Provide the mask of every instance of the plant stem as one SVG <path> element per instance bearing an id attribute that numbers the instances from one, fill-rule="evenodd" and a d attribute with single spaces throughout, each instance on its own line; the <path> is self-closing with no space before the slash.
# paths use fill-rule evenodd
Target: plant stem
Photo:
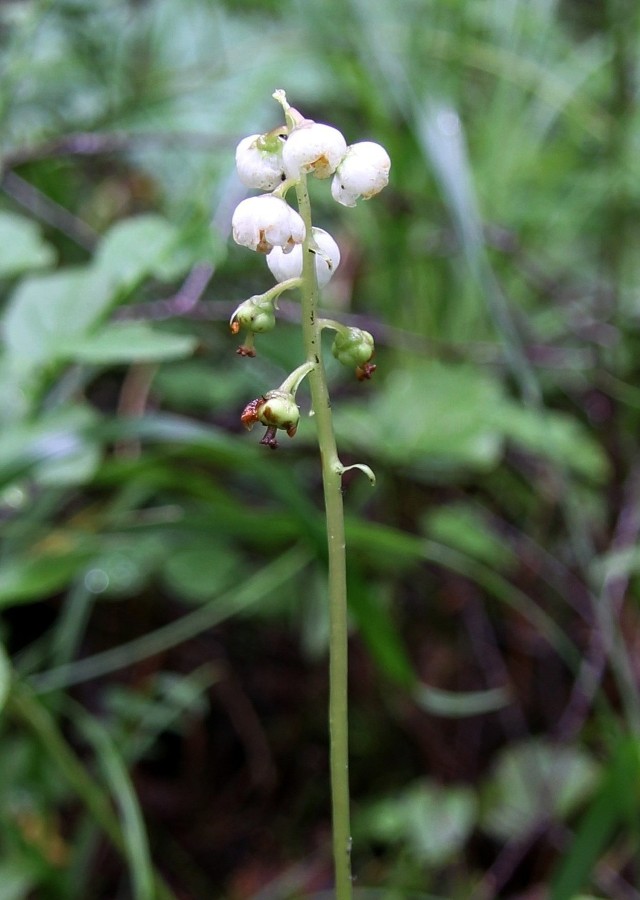
<path id="1" fill-rule="evenodd" d="M 342 466 L 338 457 L 331 412 L 331 405 L 321 350 L 321 326 L 317 315 L 319 294 L 315 264 L 315 254 L 311 248 L 312 223 L 310 203 L 305 176 L 303 174 L 296 190 L 299 212 L 306 225 L 306 239 L 303 246 L 302 305 L 302 331 L 307 361 L 315 364 L 308 376 L 321 458 L 328 546 L 328 582 L 330 625 L 329 664 L 329 693 L 330 762 L 335 883 L 335 897 L 339 900 L 350 900 L 352 892 L 350 853 L 351 847 L 349 801 L 348 750 L 348 633 L 345 541 L 342 493 Z"/>

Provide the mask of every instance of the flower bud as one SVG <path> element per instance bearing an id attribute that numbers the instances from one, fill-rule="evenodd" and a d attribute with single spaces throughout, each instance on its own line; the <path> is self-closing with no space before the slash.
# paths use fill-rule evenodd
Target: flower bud
<path id="1" fill-rule="evenodd" d="M 315 263 L 318 285 L 321 287 L 328 283 L 340 263 L 340 252 L 337 244 L 330 234 L 321 228 L 312 227 L 313 240 L 312 249 L 317 248 L 315 255 Z M 303 248 L 297 244 L 290 253 L 285 254 L 280 247 L 276 247 L 267 255 L 267 263 L 270 270 L 278 282 L 301 276 L 303 265 Z"/>
<path id="2" fill-rule="evenodd" d="M 306 232 L 304 223 L 300 215 L 287 204 L 285 200 L 265 194 L 245 199 L 236 207 L 232 219 L 232 228 L 234 240 L 239 244 L 262 253 L 269 253 L 275 245 L 281 247 L 286 251 L 304 240 Z"/>
<path id="3" fill-rule="evenodd" d="M 279 133 L 273 132 L 263 135 L 254 134 L 245 138 L 238 144 L 235 155 L 237 172 L 241 182 L 247 187 L 267 191 L 275 189 L 285 178 L 282 155 L 283 139 Z"/>
<path id="4" fill-rule="evenodd" d="M 340 132 L 333 127 L 325 124 L 307 121 L 292 130 L 283 148 L 282 153 L 285 171 L 288 178 L 297 179 L 302 171 L 306 174 L 310 173 L 321 179 L 326 178 L 333 174 L 344 155 L 347 149 L 346 141 Z"/>
<path id="5" fill-rule="evenodd" d="M 257 334 L 268 332 L 275 327 L 276 320 L 272 301 L 260 295 L 248 299 L 239 305 L 231 318 L 231 328 L 233 333 L 237 333 L 242 328 Z"/>
<path id="6" fill-rule="evenodd" d="M 356 205 L 356 201 L 361 197 L 368 199 L 378 193 L 388 184 L 390 167 L 390 159 L 387 153 L 381 145 L 371 142 L 360 142 L 350 146 L 339 165 L 332 181 L 331 190 L 333 198 L 342 205 L 352 207 Z"/>
<path id="7" fill-rule="evenodd" d="M 372 335 L 367 331 L 354 327 L 346 327 L 337 332 L 332 347 L 332 352 L 335 358 L 344 365 L 355 368 L 358 379 L 362 380 L 370 378 L 376 367 L 370 361 L 374 353 L 374 340 Z"/>

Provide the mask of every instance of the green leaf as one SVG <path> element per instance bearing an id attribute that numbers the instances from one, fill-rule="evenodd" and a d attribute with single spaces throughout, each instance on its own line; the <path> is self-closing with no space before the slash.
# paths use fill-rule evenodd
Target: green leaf
<path id="1" fill-rule="evenodd" d="M 101 365 L 163 360 L 184 357 L 192 352 L 197 342 L 196 338 L 190 336 L 173 334 L 156 330 L 145 322 L 115 322 L 107 325 L 94 333 L 85 336 L 74 344 L 68 341 L 60 351 L 69 358 L 82 363 Z"/>
<path id="2" fill-rule="evenodd" d="M 33 553 L 18 557 L 13 557 L 0 564 L 0 609 L 45 598 L 67 586 L 88 559 L 88 551 L 78 547 L 70 546 L 66 552 L 61 549 L 56 552 L 43 552 L 39 555 Z"/>
<path id="3" fill-rule="evenodd" d="M 497 839 L 516 840 L 525 836 L 540 822 L 551 816 L 566 816 L 591 793 L 598 776 L 598 767 L 589 755 L 578 747 L 557 745 L 541 740 L 529 740 L 506 748 L 499 756 L 484 791 L 485 807 L 481 823 L 484 830 Z"/>
<path id="4" fill-rule="evenodd" d="M 477 808 L 476 799 L 471 789 L 461 786 L 441 786 L 427 780 L 414 783 L 399 795 L 373 803 L 354 820 L 354 829 L 359 839 L 366 838 L 379 842 L 404 845 L 422 863 L 434 866 L 445 864 L 462 848 L 475 823 Z"/>
<path id="5" fill-rule="evenodd" d="M 255 380 L 247 369 L 241 366 L 213 367 L 210 360 L 190 359 L 185 361 L 176 362 L 159 370 L 154 382 L 154 392 L 159 392 L 165 404 L 184 411 L 208 411 L 228 408 L 232 409 L 242 407 L 246 402 L 246 398 L 255 387 Z"/>
<path id="6" fill-rule="evenodd" d="M 239 558 L 232 548 L 213 537 L 207 541 L 195 540 L 191 545 L 175 548 L 166 559 L 164 567 L 164 576 L 167 583 L 180 597 L 195 601 L 205 601 L 210 599 L 244 578 Z"/>
<path id="7" fill-rule="evenodd" d="M 406 465 L 423 470 L 454 470 L 459 467 L 492 468 L 499 460 L 502 450 L 502 435 L 493 420 L 493 410 L 504 401 L 499 383 L 469 366 L 449 366 L 434 363 L 419 370 L 394 371 L 388 378 L 383 390 L 375 396 L 375 408 L 360 403 L 344 405 L 336 410 L 336 428 L 344 444 L 372 454 L 392 465 Z"/>
<path id="8" fill-rule="evenodd" d="M 130 290 L 146 277 L 153 274 L 163 277 L 171 277 L 189 267 L 192 260 L 176 250 L 180 237 L 178 230 L 160 216 L 145 216 L 118 223 L 103 240 L 91 266 L 67 269 L 52 274 L 25 278 L 11 296 L 4 318 L 4 333 L 11 367 L 20 373 L 70 359 L 93 364 L 176 358 L 187 355 L 194 346 L 194 338 L 157 333 L 144 323 L 127 322 L 107 325 L 100 331 L 95 331 L 119 293 Z"/>
<path id="9" fill-rule="evenodd" d="M 31 469 L 31 474 L 40 484 L 73 485 L 83 483 L 93 476 L 100 462 L 100 451 L 92 431 L 99 420 L 94 411 L 87 406 L 76 405 L 54 409 L 34 421 L 15 424 L 0 433 L 0 471 L 27 468 Z"/>
<path id="10" fill-rule="evenodd" d="M 0 212 L 0 278 L 12 277 L 28 270 L 45 267 L 53 264 L 55 260 L 55 253 L 52 247 L 41 238 L 40 230 L 37 225 L 25 217 L 5 212 Z"/>
<path id="11" fill-rule="evenodd" d="M 588 808 L 578 825 L 575 835 L 565 852 L 552 878 L 550 900 L 564 900 L 569 897 L 573 898 L 580 890 L 589 886 L 589 877 L 617 827 L 625 824 L 627 833 L 637 832 L 638 804 L 640 777 L 640 755 L 637 739 L 633 737 L 620 740 L 603 774 L 599 787 Z"/>
<path id="12" fill-rule="evenodd" d="M 437 508 L 425 516 L 422 523 L 425 533 L 431 538 L 456 549 L 470 557 L 500 570 L 507 568 L 514 560 L 514 555 L 509 547 L 492 529 L 485 516 L 469 504 L 457 503 Z"/>
<path id="13" fill-rule="evenodd" d="M 383 388 L 369 404 L 345 404 L 336 410 L 336 429 L 344 445 L 386 461 L 389 465 L 410 467 L 416 475 L 440 473 L 451 474 L 462 468 L 485 470 L 494 468 L 501 459 L 506 441 L 511 440 L 523 448 L 553 461 L 582 476 L 598 481 L 606 477 L 609 468 L 605 454 L 586 429 L 569 416 L 549 411 L 539 411 L 521 407 L 508 396 L 501 382 L 488 372 L 467 364 L 448 364 L 433 362 L 416 370 L 397 370 L 390 374 Z"/>
<path id="14" fill-rule="evenodd" d="M 39 871 L 36 863 L 30 859 L 20 860 L 16 857 L 0 862 L 0 900 L 26 900 L 27 897 L 31 896 L 37 882 Z"/>
<path id="15" fill-rule="evenodd" d="M 91 559 L 84 582 L 95 592 L 114 598 L 125 597 L 142 591 L 149 578 L 162 568 L 162 564 L 166 560 L 168 551 L 167 541 L 160 535 L 145 530 L 138 533 L 111 534 L 108 541 L 103 541 L 99 548 L 99 552 Z"/>
<path id="16" fill-rule="evenodd" d="M 160 215 L 149 214 L 126 219 L 114 225 L 101 241 L 95 256 L 93 265 L 95 273 L 107 282 L 112 290 L 120 293 L 130 291 L 146 278 L 152 275 L 164 280 L 172 279 L 189 267 L 192 261 L 179 252 L 181 233 L 174 225 Z"/>
<path id="17" fill-rule="evenodd" d="M 4 334 L 10 362 L 17 371 L 23 371 L 55 362 L 68 357 L 68 351 L 76 338 L 86 333 L 102 316 L 110 301 L 110 295 L 104 283 L 94 277 L 88 268 L 68 268 L 54 274 L 30 277 L 23 280 L 10 297 L 4 319 Z"/>
<path id="18" fill-rule="evenodd" d="M 495 420 L 501 427 L 505 436 L 523 448 L 553 461 L 566 469 L 595 482 L 603 482 L 609 473 L 609 463 L 603 448 L 594 440 L 588 430 L 576 420 L 567 415 L 552 411 L 527 409 L 510 403 L 508 406 L 498 407 L 495 412 Z"/>

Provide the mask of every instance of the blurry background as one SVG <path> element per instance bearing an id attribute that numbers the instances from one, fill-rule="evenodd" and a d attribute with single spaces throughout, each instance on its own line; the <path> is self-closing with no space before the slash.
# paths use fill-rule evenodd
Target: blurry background
<path id="1" fill-rule="evenodd" d="M 239 425 L 244 404 L 280 382 L 301 359 L 295 302 L 283 302 L 278 329 L 259 340 L 256 360 L 237 358 L 227 319 L 239 301 L 273 284 L 263 259 L 228 241 L 229 215 L 244 193 L 233 172 L 237 140 L 280 123 L 276 87 L 308 116 L 338 126 L 349 142 L 370 139 L 385 145 L 393 160 L 391 184 L 377 199 L 346 211 L 331 201 L 326 185 L 314 184 L 315 216 L 340 242 L 344 262 L 322 299 L 327 310 L 375 333 L 376 378 L 362 385 L 327 356 L 343 460 L 371 464 L 379 478 L 375 490 L 356 472 L 345 478 L 351 613 L 351 728 L 354 864 L 360 896 L 384 898 L 640 898 L 639 599 L 640 464 L 637 457 L 640 173 L 638 98 L 639 7 L 633 0 L 293 0 L 242 2 L 207 0 L 5 0 L 0 7 L 1 127 L 0 263 L 3 349 L 0 359 L 0 599 L 5 652 L 0 658 L 0 899 L 307 898 L 331 888 L 327 723 L 325 542 L 317 455 L 310 420 L 273 455 Z"/>

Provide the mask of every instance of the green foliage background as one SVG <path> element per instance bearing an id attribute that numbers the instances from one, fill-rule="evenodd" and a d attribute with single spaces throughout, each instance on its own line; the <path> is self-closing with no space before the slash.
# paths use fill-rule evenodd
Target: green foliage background
<path id="1" fill-rule="evenodd" d="M 376 139 L 392 155 L 392 183 L 376 200 L 342 211 L 317 189 L 316 217 L 340 242 L 344 262 L 322 301 L 331 314 L 372 330 L 378 346 L 376 379 L 361 386 L 328 356 L 339 442 L 345 463 L 366 462 L 379 476 L 375 491 L 355 470 L 345 478 L 350 581 L 354 867 L 358 896 L 382 898 L 637 897 L 640 890 L 639 597 L 640 469 L 638 463 L 640 124 L 638 112 L 640 11 L 633 0 L 377 0 L 222 2 L 215 0 L 11 0 L 0 5 L 0 187 L 1 391 L 0 398 L 1 635 L 0 898 L 274 898 L 328 896 L 331 882 L 326 721 L 325 537 L 312 420 L 304 417 L 295 440 L 271 455 L 239 426 L 246 402 L 279 384 L 300 359 L 295 304 L 283 302 L 278 329 L 260 339 L 256 360 L 236 358 L 227 320 L 238 302 L 272 284 L 263 260 L 229 242 L 229 220 L 244 192 L 233 175 L 237 140 L 281 121 L 270 93 L 280 87 L 307 116 L 339 126 L 349 141 Z"/>

